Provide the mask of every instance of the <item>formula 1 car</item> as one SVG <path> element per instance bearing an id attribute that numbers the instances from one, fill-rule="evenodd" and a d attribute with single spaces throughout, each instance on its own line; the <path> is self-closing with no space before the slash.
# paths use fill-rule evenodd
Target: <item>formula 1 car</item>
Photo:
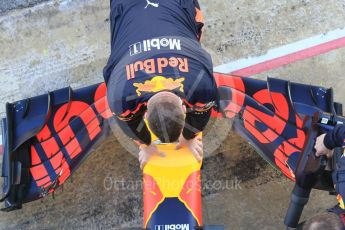
<path id="1" fill-rule="evenodd" d="M 76 90 L 66 88 L 54 91 L 47 94 L 6 104 L 6 118 L 2 119 L 4 149 L 2 175 L 4 179 L 3 192 L 4 211 L 11 211 L 22 208 L 23 204 L 37 200 L 53 192 L 67 180 L 92 151 L 110 132 L 110 121 L 113 117 L 107 102 L 105 83 L 102 83 Z M 263 158 L 296 184 L 296 197 L 308 197 L 312 188 L 334 192 L 330 166 L 325 170 L 325 159 L 312 157 L 313 141 L 311 133 L 317 122 L 310 117 L 316 116 L 323 121 L 327 118 L 333 124 L 335 115 L 342 115 L 342 105 L 333 101 L 333 90 L 320 87 L 271 78 L 266 81 L 223 74 L 214 73 L 219 93 L 219 109 L 213 112 L 213 117 L 219 119 L 230 119 L 233 123 L 233 129 L 249 141 Z M 184 229 L 222 229 L 222 226 L 203 226 L 202 222 L 200 164 L 189 154 L 181 154 L 177 151 L 172 155 L 173 144 L 167 145 L 159 145 L 167 154 L 166 158 L 153 157 L 144 169 L 144 228 L 157 230 Z M 287 216 L 286 224 L 291 227 L 295 227 L 306 199 L 301 203 L 293 201 Z M 162 180 L 179 181 L 174 189 L 164 187 Z M 341 122 L 342 117 L 338 116 L 337 122 Z M 301 188 L 308 192 L 301 194 Z M 332 125 L 328 124 L 327 128 L 331 129 Z M 311 171 L 309 165 L 314 165 Z M 177 215 L 167 215 L 172 212 Z"/>

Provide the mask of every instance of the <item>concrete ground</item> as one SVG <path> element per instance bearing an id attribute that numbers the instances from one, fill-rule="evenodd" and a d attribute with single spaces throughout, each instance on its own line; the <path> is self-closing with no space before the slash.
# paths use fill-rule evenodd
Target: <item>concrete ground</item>
<path id="1" fill-rule="evenodd" d="M 75 88 L 102 81 L 102 70 L 109 54 L 109 0 L 53 0 L 33 6 L 37 1 L 1 1 L 0 6 L 0 102 L 0 114 L 4 112 L 4 104 L 8 101 L 13 101 L 70 85 Z M 25 205 L 22 210 L 9 213 L 0 213 L 0 229 L 118 229 L 122 227 L 140 226 L 142 219 L 142 200 L 140 188 L 133 186 L 142 176 L 136 159 L 125 151 L 114 137 L 110 137 L 97 151 L 93 153 L 73 176 L 73 182 L 67 182 L 63 192 L 59 189 L 54 200 L 48 197 L 40 201 Z M 236 60 L 240 58 L 265 54 L 269 49 L 333 30 L 345 27 L 345 2 L 341 0 L 256 0 L 210 1 L 200 0 L 206 19 L 206 23 L 203 44 L 211 54 L 216 65 Z M 272 169 L 245 143 L 237 136 L 230 134 L 218 149 L 206 159 L 203 175 L 204 185 L 204 222 L 208 224 L 217 223 L 224 223 L 227 229 L 285 229 L 282 224 L 293 184 L 279 175 Z M 345 49 L 340 49 L 329 53 L 254 76 L 263 79 L 269 76 L 301 82 L 321 85 L 335 88 L 335 99 L 345 104 L 345 82 L 342 74 L 345 64 Z M 335 204 L 335 199 L 324 192 L 314 191 L 310 202 L 305 209 L 303 220 Z M 119 181 L 126 181 L 130 186 L 126 189 L 109 188 L 105 182 L 110 178 Z M 241 181 L 240 187 L 231 187 L 232 182 Z"/>
<path id="2" fill-rule="evenodd" d="M 0 13 L 15 9 L 25 8 L 34 6 L 42 2 L 48 1 L 50 0 L 2 0 L 0 3 Z"/>

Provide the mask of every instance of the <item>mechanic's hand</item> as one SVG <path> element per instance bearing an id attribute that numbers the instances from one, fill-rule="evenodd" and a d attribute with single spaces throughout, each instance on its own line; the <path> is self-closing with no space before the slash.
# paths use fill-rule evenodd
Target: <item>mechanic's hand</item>
<path id="1" fill-rule="evenodd" d="M 159 152 L 158 148 L 157 147 L 154 143 L 151 143 L 151 144 L 147 146 L 148 145 L 142 145 L 138 148 L 140 149 L 139 156 L 140 168 L 143 169 L 152 155 L 154 154 L 158 154 Z"/>
<path id="2" fill-rule="evenodd" d="M 316 155 L 318 157 L 322 155 L 328 156 L 327 157 L 327 158 L 331 158 L 333 155 L 333 153 L 334 151 L 327 148 L 324 144 L 324 139 L 326 135 L 327 134 L 323 134 L 318 137 L 317 137 L 315 145 Z"/>
<path id="3" fill-rule="evenodd" d="M 195 158 L 200 162 L 202 161 L 203 155 L 203 145 L 201 137 L 198 137 L 198 136 L 193 139 L 189 140 L 187 140 L 181 135 L 179 139 L 179 143 L 176 145 L 176 149 L 179 149 L 183 147 L 186 147 L 191 150 Z"/>

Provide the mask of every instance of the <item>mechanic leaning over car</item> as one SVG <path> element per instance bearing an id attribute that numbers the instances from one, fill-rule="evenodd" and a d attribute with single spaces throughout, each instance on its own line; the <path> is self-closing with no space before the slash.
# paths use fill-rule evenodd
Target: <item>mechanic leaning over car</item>
<path id="1" fill-rule="evenodd" d="M 198 0 L 110 0 L 111 10 L 110 16 L 111 32 L 111 53 L 107 64 L 104 70 L 104 76 L 107 87 L 107 96 L 110 108 L 115 116 L 120 128 L 139 145 L 139 158 L 142 168 L 151 155 L 157 153 L 157 147 L 151 140 L 149 129 L 164 143 L 179 142 L 177 147 L 188 147 L 200 162 L 203 155 L 203 144 L 197 133 L 202 132 L 209 120 L 212 108 L 216 105 L 217 97 L 217 89 L 213 74 L 213 64 L 210 56 L 201 46 L 200 41 L 203 25 L 203 19 Z"/>

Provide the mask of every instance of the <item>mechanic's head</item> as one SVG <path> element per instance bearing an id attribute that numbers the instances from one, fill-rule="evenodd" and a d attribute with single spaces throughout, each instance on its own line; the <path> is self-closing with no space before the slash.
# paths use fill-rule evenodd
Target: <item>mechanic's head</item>
<path id="1" fill-rule="evenodd" d="M 186 108 L 183 104 L 181 99 L 173 93 L 164 91 L 156 94 L 150 98 L 147 105 L 147 109 L 146 118 L 148 122 L 150 128 L 153 133 L 164 143 L 169 143 L 177 141 L 183 129 L 186 110 Z"/>

